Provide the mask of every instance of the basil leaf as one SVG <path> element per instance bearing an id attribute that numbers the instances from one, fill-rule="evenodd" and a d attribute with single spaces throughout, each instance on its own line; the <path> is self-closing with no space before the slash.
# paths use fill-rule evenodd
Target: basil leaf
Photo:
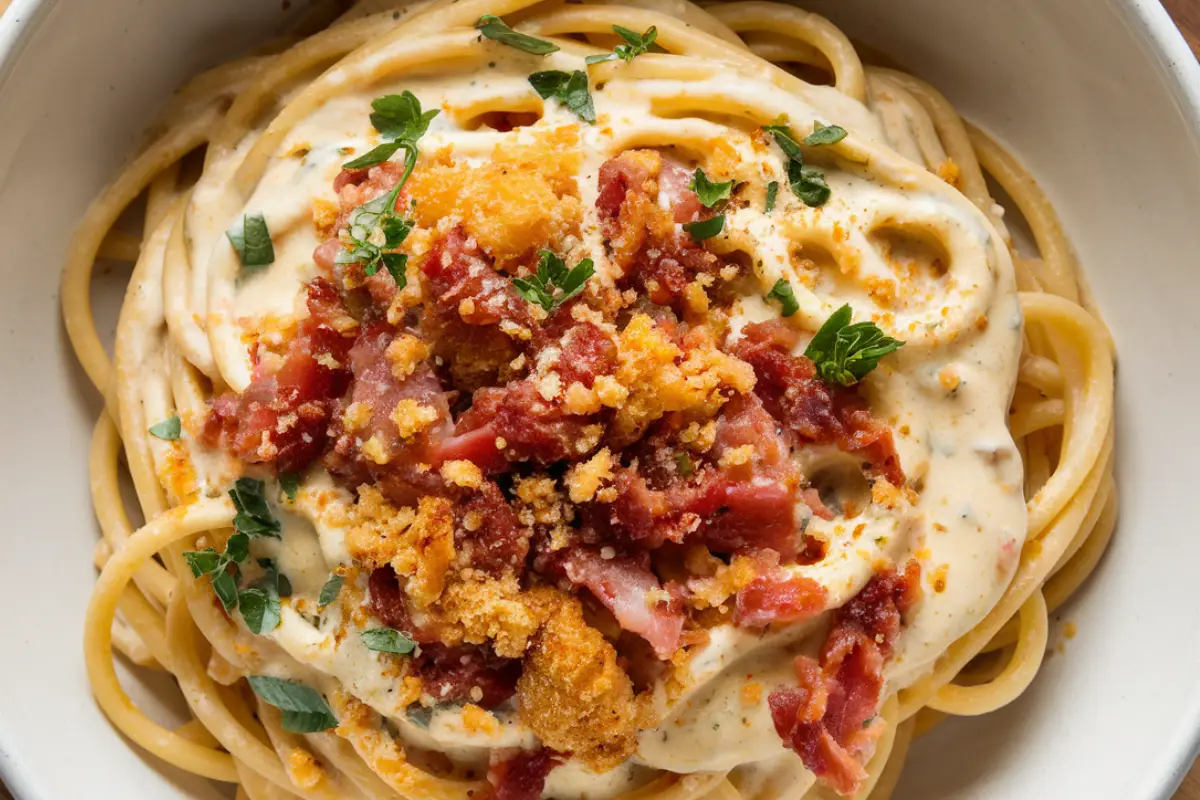
<path id="1" fill-rule="evenodd" d="M 300 484 L 300 476 L 295 473 L 281 473 L 278 478 L 281 489 L 290 501 L 295 501 Z"/>
<path id="2" fill-rule="evenodd" d="M 333 602 L 337 597 L 343 585 L 344 580 L 343 576 L 335 574 L 331 576 L 321 589 L 318 600 L 319 606 L 326 606 Z"/>
<path id="3" fill-rule="evenodd" d="M 872 321 L 850 324 L 853 309 L 847 304 L 840 308 L 825 322 L 809 344 L 804 353 L 814 364 L 820 377 L 825 381 L 849 387 L 856 383 L 877 366 L 883 357 L 901 348 L 905 343 L 887 336 Z"/>
<path id="4" fill-rule="evenodd" d="M 228 238 L 238 255 L 243 268 L 263 267 L 272 264 L 275 259 L 274 248 L 264 216 L 260 213 L 251 215 L 246 214 L 234 222 L 226 232 Z"/>
<path id="5" fill-rule="evenodd" d="M 825 126 L 819 122 L 815 122 L 814 127 L 814 131 L 804 139 L 804 144 L 811 146 L 831 145 L 841 141 L 848 135 L 846 130 L 836 125 Z"/>
<path id="6" fill-rule="evenodd" d="M 712 208 L 718 204 L 729 199 L 734 181 L 714 182 L 709 179 L 701 168 L 697 168 L 688 188 L 696 193 L 701 203 L 707 208 Z"/>
<path id="7" fill-rule="evenodd" d="M 804 165 L 800 161 L 792 160 L 789 165 L 788 173 L 790 186 L 795 194 L 810 207 L 820 207 L 830 198 L 831 191 L 825 180 L 824 174 L 818 169 Z"/>
<path id="8" fill-rule="evenodd" d="M 594 107 L 588 86 L 588 79 L 585 72 L 577 70 L 571 73 L 557 70 L 534 72 L 528 79 L 530 84 L 543 99 L 556 99 L 583 120 L 593 124 L 596 120 Z"/>
<path id="9" fill-rule="evenodd" d="M 243 590 L 238 593 L 238 601 L 241 613 L 250 631 L 257 635 L 270 632 L 278 626 L 281 618 L 281 606 L 278 592 L 271 585 L 264 588 L 252 588 Z"/>
<path id="10" fill-rule="evenodd" d="M 268 676 L 249 676 L 247 680 L 254 692 L 265 702 L 283 711 L 282 727 L 290 733 L 313 733 L 337 727 L 338 722 L 325 700 L 317 691 L 305 685 Z"/>
<path id="11" fill-rule="evenodd" d="M 765 297 L 766 300 L 777 300 L 781 306 L 781 313 L 784 318 L 789 317 L 796 313 L 799 309 L 799 305 L 795 297 L 794 292 L 790 284 L 787 280 L 781 278 L 775 284 L 769 293 Z"/>
<path id="12" fill-rule="evenodd" d="M 409 654 L 415 649 L 415 643 L 400 631 L 385 627 L 365 630 L 360 634 L 363 641 L 369 649 L 374 651 L 398 654 Z"/>
<path id="13" fill-rule="evenodd" d="M 765 214 L 771 213 L 774 209 L 776 204 L 779 186 L 779 182 L 773 180 L 768 183 L 766 191 Z"/>
<path id="14" fill-rule="evenodd" d="M 514 30 L 499 17 L 489 14 L 480 17 L 475 26 L 484 37 L 515 48 L 527 53 L 544 56 L 559 50 L 558 46 L 550 42 L 520 33 Z"/>
<path id="15" fill-rule="evenodd" d="M 177 416 L 173 416 L 154 425 L 148 429 L 150 434 L 160 439 L 170 441 L 178 440 L 181 435 L 181 419 Z"/>
<path id="16" fill-rule="evenodd" d="M 700 242 L 716 236 L 720 234 L 724 228 L 725 220 L 725 216 L 721 214 L 706 220 L 702 220 L 683 224 L 683 229 L 689 233 L 695 242 Z"/>
<path id="17" fill-rule="evenodd" d="M 370 116 L 371 125 L 387 140 L 406 140 L 414 143 L 427 132 L 431 120 L 440 113 L 440 109 L 433 109 L 423 112 L 420 101 L 412 92 L 405 90 L 399 95 L 386 95 L 372 101 L 373 112 Z"/>
<path id="18" fill-rule="evenodd" d="M 234 488 L 228 492 L 238 512 L 233 521 L 236 530 L 249 536 L 264 536 L 280 538 L 281 524 L 275 519 L 265 498 L 263 481 L 257 479 L 243 477 L 235 481 Z"/>
<path id="19" fill-rule="evenodd" d="M 518 293 L 528 301 L 543 308 L 548 313 L 552 313 L 582 291 L 587 281 L 594 273 L 594 262 L 589 258 L 582 259 L 573 269 L 568 270 L 563 260 L 551 251 L 541 250 L 538 271 L 526 278 L 515 278 L 511 281 Z"/>
<path id="20" fill-rule="evenodd" d="M 190 568 L 195 579 L 214 572 L 223 565 L 221 556 L 212 547 L 199 551 L 188 551 L 183 553 L 184 560 Z"/>
<path id="21" fill-rule="evenodd" d="M 211 581 L 213 590 L 227 612 L 231 613 L 238 606 L 238 597 L 237 582 L 234 575 L 223 566 L 222 568 L 212 574 Z"/>

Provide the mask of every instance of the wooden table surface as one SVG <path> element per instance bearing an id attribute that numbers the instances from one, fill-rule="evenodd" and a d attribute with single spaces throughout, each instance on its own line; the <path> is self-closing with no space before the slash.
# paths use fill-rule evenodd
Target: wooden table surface
<path id="1" fill-rule="evenodd" d="M 1160 0 L 1179 26 L 1185 38 L 1199 58 L 1200 56 L 1200 0 Z M 1198 761 L 1184 781 L 1173 800 L 1200 800 L 1200 761 Z M 0 800 L 10 800 L 8 793 L 0 784 Z M 0 13 L 6 8 L 12 0 L 0 0 Z"/>

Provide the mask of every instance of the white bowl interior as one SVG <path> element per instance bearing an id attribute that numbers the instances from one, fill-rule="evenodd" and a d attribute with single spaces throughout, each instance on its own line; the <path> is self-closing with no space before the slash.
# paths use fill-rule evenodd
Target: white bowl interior
<path id="1" fill-rule="evenodd" d="M 1122 510 L 1118 536 L 1099 573 L 1060 617 L 1075 622 L 1080 632 L 1048 660 L 1032 689 L 1012 707 L 984 718 L 947 723 L 916 745 L 898 797 L 909 799 L 1052 797 L 1166 798 L 1191 759 L 1200 712 L 1200 613 L 1193 590 L 1200 543 L 1186 506 L 1200 426 L 1192 405 L 1200 390 L 1190 346 L 1199 339 L 1200 167 L 1200 71 L 1155 0 L 892 0 L 819 0 L 807 4 L 940 87 L 975 121 L 1000 137 L 1029 165 L 1058 207 L 1119 347 L 1118 464 Z M 219 797 L 223 792 L 161 768 L 117 737 L 91 700 L 84 673 L 80 640 L 84 610 L 94 578 L 90 555 L 97 535 L 88 497 L 86 451 L 99 401 L 71 357 L 58 313 L 58 275 L 70 228 L 101 185 L 131 153 L 140 132 L 184 77 L 248 47 L 282 22 L 280 0 L 106 0 L 101 4 L 18 1 L 0 28 L 0 47 L 8 47 L 0 76 L 0 227 L 7 248 L 0 299 L 0 480 L 10 513 L 0 579 L 10 602 L 0 624 L 6 655 L 0 662 L 0 769 L 23 800 L 111 795 L 137 800 L 168 796 Z M 96 287 L 103 328 L 112 328 L 125 276 L 109 275 Z M 129 683 L 135 698 L 151 697 L 162 682 Z"/>

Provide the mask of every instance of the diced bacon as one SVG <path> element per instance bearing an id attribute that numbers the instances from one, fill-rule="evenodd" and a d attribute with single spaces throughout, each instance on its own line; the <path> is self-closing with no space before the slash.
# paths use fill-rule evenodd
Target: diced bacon
<path id="1" fill-rule="evenodd" d="M 712 216 L 712 212 L 701 205 L 695 193 L 687 188 L 692 174 L 680 164 L 652 150 L 625 151 L 606 162 L 599 171 L 597 206 L 604 234 L 611 242 L 613 263 L 623 274 L 619 287 L 633 287 L 659 305 L 677 305 L 688 284 L 699 275 L 715 276 L 726 266 L 735 262 L 721 258 L 706 250 L 675 225 Z"/>
<path id="2" fill-rule="evenodd" d="M 309 285 L 307 303 L 310 315 L 299 323 L 297 335 L 292 339 L 280 365 L 271 373 L 261 364 L 256 370 L 251 383 L 241 395 L 230 392 L 214 398 L 211 404 L 212 411 L 205 428 L 206 439 L 212 444 L 223 443 L 235 456 L 249 463 L 270 465 L 278 472 L 298 472 L 321 454 L 327 442 L 326 431 L 335 400 L 346 389 L 349 373 L 345 366 L 353 339 L 342 334 L 332 323 L 340 319 L 349 319 L 333 286 L 319 278 Z"/>
<path id="3" fill-rule="evenodd" d="M 552 750 L 544 747 L 531 751 L 519 751 L 514 754 L 505 754 L 493 750 L 493 758 L 488 771 L 487 779 L 493 790 L 492 800 L 539 800 L 543 792 L 546 778 L 550 771 L 562 762 L 562 758 Z"/>
<path id="4" fill-rule="evenodd" d="M 487 480 L 476 492 L 471 492 L 465 500 L 455 504 L 456 522 L 455 528 L 456 552 L 475 568 L 487 572 L 495 577 L 501 577 L 509 571 L 521 576 L 530 548 L 531 530 L 522 524 L 494 481 Z"/>
<path id="5" fill-rule="evenodd" d="M 623 630 L 639 635 L 651 645 L 660 659 L 668 659 L 677 650 L 686 615 L 665 599 L 655 599 L 664 593 L 658 578 L 649 570 L 648 559 L 620 554 L 606 560 L 595 548 L 578 547 L 571 550 L 562 559 L 562 569 L 572 583 L 588 588 L 614 616 Z"/>
<path id="6" fill-rule="evenodd" d="M 776 425 L 754 395 L 734 397 L 723 409 L 711 457 L 719 460 L 724 453 L 749 443 L 754 447 L 755 458 L 747 464 L 725 466 L 705 465 L 690 477 L 674 475 L 663 488 L 654 488 L 645 476 L 631 467 L 616 470 L 613 483 L 617 496 L 611 504 L 592 509 L 585 516 L 588 521 L 641 548 L 655 549 L 667 541 L 681 542 L 693 536 L 717 552 L 729 553 L 770 549 L 789 559 L 799 548 L 796 500 L 797 472 Z M 652 470 L 656 462 L 651 458 L 648 463 Z"/>
<path id="7" fill-rule="evenodd" d="M 337 267 L 336 259 L 345 247 L 341 241 L 336 238 L 330 238 L 314 249 L 313 260 L 325 276 L 333 276 Z"/>
<path id="8" fill-rule="evenodd" d="M 416 625 L 409 610 L 405 594 L 399 582 L 398 576 L 389 565 L 372 571 L 368 580 L 368 607 L 371 613 L 389 627 L 402 632 L 411 639 L 421 644 L 437 643 L 438 639 L 435 633 Z"/>
<path id="9" fill-rule="evenodd" d="M 515 693 L 517 681 L 521 674 L 521 660 L 497 657 L 488 647 L 466 646 L 449 646 L 436 644 L 421 644 L 420 652 L 413 660 L 413 669 L 422 680 L 424 692 L 432 696 L 437 703 L 469 702 L 490 709 L 503 703 Z"/>
<path id="10" fill-rule="evenodd" d="M 380 326 L 363 332 L 349 355 L 354 378 L 349 396 L 331 426 L 335 440 L 333 449 L 326 455 L 325 463 L 330 472 L 347 479 L 354 485 L 364 482 L 376 483 L 388 498 L 397 504 L 412 504 L 422 495 L 440 491 L 442 483 L 432 466 L 436 446 L 451 433 L 449 408 L 440 383 L 428 365 L 420 365 L 404 381 L 397 381 L 385 352 L 394 337 L 390 329 Z M 413 401 L 436 413 L 436 418 L 422 430 L 403 438 L 392 416 L 400 401 Z M 344 417 L 345 409 L 356 403 L 370 411 L 362 429 L 346 430 Z M 375 443 L 372 458 L 364 454 L 363 446 L 373 439 Z"/>
<path id="11" fill-rule="evenodd" d="M 781 738 L 827 786 L 845 797 L 856 793 L 867 776 L 862 764 L 871 755 L 882 724 L 870 724 L 877 712 L 883 685 L 883 666 L 890 657 L 905 614 L 920 598 L 920 568 L 916 560 L 909 562 L 902 574 L 893 569 L 876 574 L 856 597 L 839 610 L 821 652 L 820 663 L 804 655 L 796 658 L 794 665 L 799 687 L 777 687 L 768 698 L 774 724 Z"/>
<path id="12" fill-rule="evenodd" d="M 771 624 L 785 622 L 798 622 L 813 618 L 825 609 L 826 591 L 818 582 L 803 576 L 790 576 L 778 568 L 759 575 L 753 582 L 737 593 L 735 623 L 743 627 L 764 627 Z"/>
<path id="13" fill-rule="evenodd" d="M 597 377 L 612 374 L 617 367 L 617 347 L 611 337 L 596 325 L 584 322 L 571 328 L 561 337 L 561 353 L 555 368 L 559 374 L 564 389 L 576 381 L 591 389 Z"/>
<path id="14" fill-rule="evenodd" d="M 527 302 L 516 293 L 509 278 L 496 272 L 478 247 L 460 228 L 455 228 L 435 244 L 420 266 L 427 300 L 421 324 L 438 357 L 446 363 L 460 388 L 471 390 L 495 383 L 496 378 L 532 339 L 537 327 Z"/>
<path id="15" fill-rule="evenodd" d="M 905 481 L 890 429 L 873 418 L 863 399 L 852 390 L 829 384 L 819 378 L 811 361 L 803 356 L 794 356 L 789 352 L 795 343 L 795 333 L 782 320 L 747 325 L 734 351 L 735 355 L 753 366 L 757 377 L 755 390 L 770 413 L 803 442 L 819 444 L 836 444 L 841 450 L 861 456 L 873 470 L 898 487 Z"/>

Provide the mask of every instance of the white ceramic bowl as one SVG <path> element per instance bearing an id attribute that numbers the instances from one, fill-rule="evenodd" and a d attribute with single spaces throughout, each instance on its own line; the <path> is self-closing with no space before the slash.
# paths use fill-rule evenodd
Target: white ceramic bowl
<path id="1" fill-rule="evenodd" d="M 1200 536 L 1190 509 L 1200 438 L 1200 384 L 1194 350 L 1200 335 L 1200 70 L 1157 0 L 820 0 L 807 4 L 942 88 L 974 120 L 1004 139 L 1043 182 L 1082 258 L 1120 350 L 1118 448 L 1122 506 L 1119 534 L 1100 571 L 1066 613 L 1080 633 L 1046 664 L 1032 689 L 1015 705 L 987 718 L 947 723 L 916 746 L 899 796 L 906 798 L 1167 798 L 1192 760 L 1200 726 L 1200 622 Z M 7 511 L 0 562 L 0 772 L 20 799 L 226 797 L 218 788 L 161 769 L 116 736 L 91 700 L 84 674 L 80 640 L 85 605 L 94 579 L 91 556 L 96 533 L 88 497 L 86 462 L 89 434 L 100 404 L 71 358 L 57 307 L 58 274 L 69 231 L 91 197 L 119 165 L 171 90 L 196 70 L 246 49 L 282 22 L 281 0 L 16 0 L 0 25 L 0 238 L 6 245 L 0 276 L 0 474 Z M 123 274 L 100 278 L 96 302 L 110 313 L 119 303 Z M 166 687 L 139 674 L 134 697 Z M 100 324 L 110 330 L 116 315 L 107 313 Z"/>

